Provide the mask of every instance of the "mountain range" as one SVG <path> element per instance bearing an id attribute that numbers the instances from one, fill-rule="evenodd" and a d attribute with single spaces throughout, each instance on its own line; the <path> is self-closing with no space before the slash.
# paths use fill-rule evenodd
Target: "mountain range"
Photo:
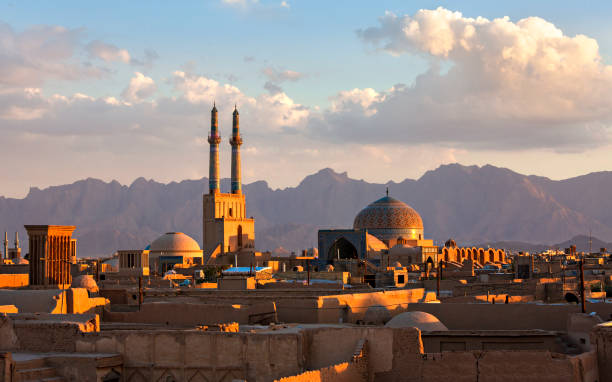
<path id="1" fill-rule="evenodd" d="M 427 172 L 417 180 L 407 179 L 401 182 L 373 183 L 355 179 L 327 168 L 308 176 L 296 187 L 272 190 L 264 180 L 243 185 L 247 201 L 247 214 L 256 218 L 256 247 L 262 250 L 270 250 L 280 247 L 293 251 L 317 246 L 317 229 L 352 227 L 354 217 L 365 206 L 383 196 L 387 187 L 390 195 L 409 204 L 421 214 L 425 227 L 425 236 L 439 243 L 452 237 L 461 245 L 488 243 L 517 249 L 521 246 L 528 248 L 548 247 L 576 243 L 580 250 L 588 240 L 575 235 L 592 235 L 603 239 L 593 239 L 593 249 L 608 245 L 605 241 L 612 239 L 612 172 L 598 172 L 564 180 L 552 180 L 544 177 L 523 175 L 507 169 L 486 165 L 481 167 L 449 164 Z M 0 229 L 12 232 L 19 230 L 23 246 L 28 247 L 23 224 L 68 224 L 77 226 L 74 236 L 78 239 L 78 256 L 108 255 L 119 249 L 143 248 L 162 233 L 181 230 L 201 243 L 202 195 L 207 189 L 207 178 L 164 184 L 138 177 L 130 186 L 90 178 L 69 184 L 42 189 L 32 188 L 24 199 L 0 197 Z M 229 190 L 229 179 L 223 179 L 222 190 Z"/>

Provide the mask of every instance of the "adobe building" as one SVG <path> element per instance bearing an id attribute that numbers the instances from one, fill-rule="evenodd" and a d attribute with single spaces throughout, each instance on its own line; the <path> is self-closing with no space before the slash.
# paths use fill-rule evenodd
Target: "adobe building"
<path id="1" fill-rule="evenodd" d="M 149 250 L 118 250 L 119 261 L 118 266 L 120 274 L 132 276 L 149 276 Z"/>
<path id="2" fill-rule="evenodd" d="M 221 141 L 218 126 L 218 115 L 216 105 L 211 112 L 211 130 L 208 140 L 210 147 L 209 176 L 209 193 L 203 195 L 203 247 L 207 260 L 229 253 L 238 252 L 245 248 L 254 248 L 255 235 L 253 218 L 247 218 L 245 197 L 242 192 L 241 181 L 241 164 L 240 147 L 243 143 L 239 129 L 239 113 L 235 107 L 233 114 L 233 121 L 232 134 L 229 142 L 232 148 L 231 165 L 231 193 L 222 193 L 220 187 L 219 145 Z"/>
<path id="3" fill-rule="evenodd" d="M 29 271 L 29 285 L 52 287 L 61 287 L 65 285 L 70 285 L 72 281 L 70 266 L 72 262 L 73 251 L 76 247 L 71 236 L 76 226 L 48 225 L 25 225 L 28 234 L 29 240 L 30 266 Z"/>

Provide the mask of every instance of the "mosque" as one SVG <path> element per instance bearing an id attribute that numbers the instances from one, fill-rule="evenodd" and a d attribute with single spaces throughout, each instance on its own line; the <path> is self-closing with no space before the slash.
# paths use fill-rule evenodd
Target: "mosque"
<path id="1" fill-rule="evenodd" d="M 414 264 L 429 264 L 434 267 L 440 260 L 460 264 L 465 260 L 471 260 L 481 266 L 487 263 L 506 263 L 505 251 L 499 249 L 467 248 L 458 248 L 454 240 L 449 239 L 442 248 L 434 245 L 433 240 L 425 238 L 423 220 L 417 211 L 407 204 L 389 196 L 388 189 L 386 195 L 370 204 L 360 211 L 355 217 L 352 229 L 334 229 L 318 230 L 319 265 L 332 264 L 336 261 L 343 260 L 361 260 L 375 265 L 384 266 L 394 265 L 399 262 L 403 266 Z"/>
<path id="2" fill-rule="evenodd" d="M 120 269 L 132 269 L 136 272 L 148 274 L 150 267 L 153 272 L 163 273 L 179 264 L 186 266 L 209 264 L 232 264 L 245 265 L 263 263 L 264 255 L 254 250 L 255 233 L 253 217 L 247 218 L 245 197 L 242 192 L 240 147 L 243 142 L 240 132 L 239 113 L 236 106 L 233 112 L 232 134 L 229 141 L 232 148 L 231 163 L 231 193 L 221 193 L 220 180 L 219 145 L 221 141 L 218 123 L 218 111 L 215 104 L 211 111 L 211 129 L 208 139 L 210 146 L 209 177 L 209 186 L 208 193 L 203 195 L 203 245 L 202 249 L 192 237 L 180 232 L 170 232 L 163 234 L 143 250 L 119 250 Z"/>

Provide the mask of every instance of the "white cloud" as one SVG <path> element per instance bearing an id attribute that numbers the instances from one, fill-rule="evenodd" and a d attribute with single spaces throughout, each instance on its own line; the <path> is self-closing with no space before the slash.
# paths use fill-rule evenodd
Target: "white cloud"
<path id="1" fill-rule="evenodd" d="M 48 79 L 77 80 L 88 77 L 102 77 L 105 73 L 104 69 L 78 62 L 75 58 L 78 46 L 84 35 L 84 29 L 69 29 L 64 27 L 43 25 L 31 27 L 19 33 L 15 32 L 8 24 L 0 22 L 0 86 L 15 87 L 38 87 Z"/>
<path id="2" fill-rule="evenodd" d="M 94 57 L 98 58 L 106 62 L 117 62 L 130 63 L 130 55 L 128 51 L 124 49 L 119 48 L 114 45 L 96 40 L 89 43 L 86 48 L 90 55 Z"/>
<path id="3" fill-rule="evenodd" d="M 221 3 L 228 6 L 245 8 L 251 5 L 254 5 L 259 3 L 259 1 L 257 0 L 222 0 Z"/>
<path id="4" fill-rule="evenodd" d="M 338 94 L 331 98 L 331 106 L 330 111 L 334 113 L 360 112 L 369 117 L 376 114 L 377 110 L 374 106 L 384 100 L 384 95 L 380 94 L 371 88 L 361 89 L 356 88 L 349 91 L 340 91 Z"/>
<path id="5" fill-rule="evenodd" d="M 364 41 L 394 55 L 419 54 L 432 58 L 431 69 L 417 77 L 412 86 L 399 85 L 384 94 L 384 99 L 375 101 L 367 106 L 358 102 L 351 104 L 363 106 L 365 118 L 356 118 L 353 109 L 338 108 L 317 126 L 322 132 L 360 141 L 385 142 L 436 142 L 440 144 L 475 147 L 511 149 L 529 147 L 542 147 L 582 149 L 588 145 L 609 143 L 612 118 L 612 66 L 604 64 L 595 40 L 583 35 L 565 36 L 559 28 L 541 18 L 531 17 L 514 22 L 506 17 L 493 20 L 463 17 L 461 13 L 439 8 L 435 10 L 421 10 L 412 16 L 387 13 L 379 19 L 380 25 L 358 31 L 358 36 Z M 367 97 L 369 90 L 363 89 L 347 99 Z M 439 70 L 439 61 L 447 61 L 451 68 L 446 72 Z M 345 103 L 346 91 L 335 97 Z"/>
<path id="6" fill-rule="evenodd" d="M 280 7 L 289 9 L 290 8 L 290 4 L 286 1 L 281 1 L 280 6 Z"/>
<path id="7" fill-rule="evenodd" d="M 135 76 L 131 79 L 129 84 L 122 93 L 122 97 L 127 100 L 131 102 L 139 102 L 153 95 L 157 91 L 157 86 L 152 78 L 146 76 L 139 72 L 135 72 Z"/>

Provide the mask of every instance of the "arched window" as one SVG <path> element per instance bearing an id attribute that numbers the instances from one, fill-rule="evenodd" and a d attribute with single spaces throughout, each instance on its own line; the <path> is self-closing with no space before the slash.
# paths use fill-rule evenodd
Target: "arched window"
<path id="1" fill-rule="evenodd" d="M 242 231 L 242 227 L 243 226 L 239 225 L 237 231 L 237 244 L 239 248 L 242 248 L 243 244 Z"/>

